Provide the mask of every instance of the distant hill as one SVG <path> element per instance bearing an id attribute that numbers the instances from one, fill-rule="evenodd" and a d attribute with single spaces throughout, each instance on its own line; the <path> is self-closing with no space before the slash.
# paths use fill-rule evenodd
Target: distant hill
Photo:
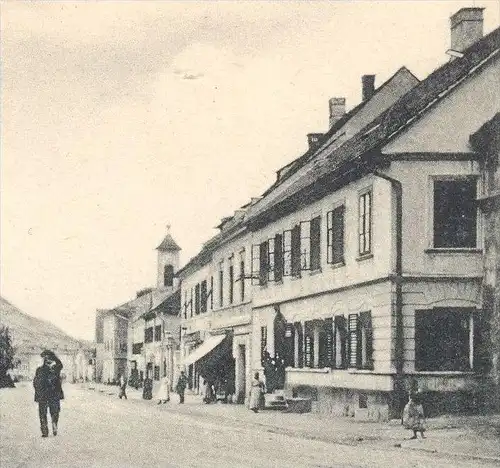
<path id="1" fill-rule="evenodd" d="M 13 343 L 19 353 L 26 352 L 31 353 L 42 349 L 63 350 L 76 350 L 82 347 L 89 348 L 89 343 L 83 340 L 78 340 L 72 337 L 51 323 L 47 321 L 33 317 L 23 312 L 19 309 L 0 296 L 0 325 L 4 325 L 9 327 Z"/>

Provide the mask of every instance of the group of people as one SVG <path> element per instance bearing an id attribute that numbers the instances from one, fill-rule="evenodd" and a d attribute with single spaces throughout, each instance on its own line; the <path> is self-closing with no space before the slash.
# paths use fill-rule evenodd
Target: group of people
<path id="1" fill-rule="evenodd" d="M 61 409 L 60 401 L 64 399 L 61 376 L 63 365 L 59 358 L 51 350 L 46 350 L 41 353 L 43 364 L 37 368 L 33 382 L 35 394 L 34 399 L 38 404 L 40 425 L 42 437 L 48 437 L 49 431 L 47 412 L 50 413 L 53 435 L 56 436 L 58 432 L 58 422 Z M 416 439 L 419 432 L 423 439 L 426 429 L 424 412 L 422 402 L 422 395 L 417 391 L 411 391 L 408 402 L 404 408 L 402 416 L 402 425 L 414 434 L 409 439 Z M 264 396 L 266 389 L 264 382 L 260 379 L 259 372 L 255 372 L 251 387 L 249 407 L 253 412 L 257 413 L 264 407 Z M 164 404 L 170 401 L 170 381 L 168 377 L 163 377 L 159 389 L 156 395 L 159 404 Z M 179 403 L 184 403 L 185 390 L 188 384 L 188 378 L 182 370 L 174 390 L 179 394 Z M 152 400 L 153 381 L 148 374 L 143 385 L 143 399 Z M 119 382 L 120 389 L 118 397 L 127 399 L 126 391 L 127 381 L 125 376 L 121 374 Z M 213 388 L 207 381 L 205 399 L 212 395 Z"/>
<path id="2" fill-rule="evenodd" d="M 164 404 L 170 401 L 170 380 L 168 376 L 166 376 L 161 379 L 160 386 L 157 392 L 156 397 L 158 404 Z M 179 403 L 184 403 L 185 391 L 187 387 L 188 381 L 184 371 L 181 371 L 175 389 L 176 392 L 179 396 Z M 153 381 L 148 373 L 143 382 L 143 386 L 142 399 L 149 400 L 153 399 Z M 123 373 L 119 380 L 119 393 L 118 395 L 119 399 L 127 398 L 126 390 L 128 381 Z"/>

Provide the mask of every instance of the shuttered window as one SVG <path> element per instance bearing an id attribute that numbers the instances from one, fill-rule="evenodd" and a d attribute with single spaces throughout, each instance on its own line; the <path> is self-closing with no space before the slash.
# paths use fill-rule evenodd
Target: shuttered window
<path id="1" fill-rule="evenodd" d="M 327 262 L 331 264 L 342 264 L 345 262 L 344 255 L 344 220 L 345 206 L 342 205 L 327 213 Z"/>
<path id="2" fill-rule="evenodd" d="M 222 260 L 219 264 L 219 306 L 223 308 L 224 302 L 224 263 Z"/>
<path id="3" fill-rule="evenodd" d="M 311 268 L 310 260 L 311 260 L 311 221 L 304 221 L 300 223 L 300 270 L 310 270 Z"/>
<path id="4" fill-rule="evenodd" d="M 240 253 L 240 301 L 243 302 L 245 298 L 245 253 L 244 251 Z"/>
<path id="5" fill-rule="evenodd" d="M 330 367 L 334 367 L 333 358 L 333 319 L 329 318 L 323 320 L 319 332 L 319 347 L 318 366 L 321 368 Z"/>
<path id="6" fill-rule="evenodd" d="M 300 368 L 304 367 L 304 339 L 303 326 L 301 322 L 294 322 L 295 332 L 297 336 L 296 342 L 297 344 L 297 349 L 296 354 L 297 358 L 296 363 L 296 367 Z"/>
<path id="7" fill-rule="evenodd" d="M 268 241 L 264 241 L 264 242 L 260 244 L 259 251 L 259 285 L 263 286 L 267 284 L 268 280 Z"/>
<path id="8" fill-rule="evenodd" d="M 295 277 L 300 276 L 301 266 L 301 232 L 300 225 L 296 225 L 291 232 L 291 275 Z"/>
<path id="9" fill-rule="evenodd" d="M 282 281 L 283 275 L 283 266 L 284 268 L 283 261 L 283 236 L 280 234 L 276 234 L 274 240 L 274 281 L 278 282 Z"/>
<path id="10" fill-rule="evenodd" d="M 304 324 L 304 356 L 305 354 L 304 365 L 305 367 L 314 368 L 314 321 L 306 321 Z"/>
<path id="11" fill-rule="evenodd" d="M 350 314 L 348 318 L 349 345 L 349 368 L 357 368 L 358 360 L 358 354 L 359 350 L 358 345 L 358 314 Z"/>
<path id="12" fill-rule="evenodd" d="M 284 359 L 286 367 L 294 367 L 295 363 L 295 329 L 294 324 L 290 323 L 286 323 L 285 328 L 284 353 Z"/>
<path id="13" fill-rule="evenodd" d="M 200 284 L 196 284 L 195 289 L 195 314 L 198 315 L 199 315 L 200 311 Z"/>
<path id="14" fill-rule="evenodd" d="M 334 340 L 335 344 L 334 349 L 334 367 L 338 369 L 342 369 L 347 368 L 348 359 L 347 352 L 348 347 L 347 344 L 347 339 L 348 333 L 346 320 L 344 316 L 335 316 L 334 321 Z"/>
<path id="15" fill-rule="evenodd" d="M 213 310 L 214 304 L 213 304 L 214 286 L 214 278 L 215 277 L 211 276 L 210 281 L 210 289 L 209 293 L 210 299 L 210 309 Z"/>
<path id="16" fill-rule="evenodd" d="M 156 325 L 154 331 L 154 340 L 157 341 L 157 342 L 162 340 L 162 329 L 161 325 Z"/>
<path id="17" fill-rule="evenodd" d="M 310 269 L 313 271 L 321 269 L 321 217 L 319 216 L 312 219 L 310 223 Z"/>
<path id="18" fill-rule="evenodd" d="M 371 311 L 359 313 L 359 329 L 360 351 L 358 354 L 359 358 L 358 364 L 358 368 L 373 370 L 374 365 L 373 360 L 373 333 Z"/>
<path id="19" fill-rule="evenodd" d="M 283 276 L 290 276 L 292 273 L 292 230 L 287 230 L 283 232 L 282 242 L 283 248 L 282 247 L 283 253 Z"/>
<path id="20" fill-rule="evenodd" d="M 234 261 L 232 256 L 229 260 L 229 268 L 228 273 L 229 279 L 228 277 L 229 295 L 229 304 L 232 304 L 234 301 Z"/>
<path id="21" fill-rule="evenodd" d="M 200 312 L 204 314 L 207 310 L 207 281 L 203 280 L 201 283 L 200 299 L 201 301 L 200 308 Z"/>
<path id="22" fill-rule="evenodd" d="M 268 281 L 274 281 L 275 279 L 275 240 L 276 239 L 272 238 L 267 241 L 267 277 Z"/>
<path id="23" fill-rule="evenodd" d="M 252 245 L 252 260 L 251 269 L 252 273 L 251 284 L 254 285 L 258 285 L 260 282 L 260 246 L 261 245 L 257 244 L 256 245 Z"/>

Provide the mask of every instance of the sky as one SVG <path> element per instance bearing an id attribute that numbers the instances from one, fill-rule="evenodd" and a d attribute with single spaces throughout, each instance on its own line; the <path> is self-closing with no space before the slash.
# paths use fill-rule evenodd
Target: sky
<path id="1" fill-rule="evenodd" d="M 1 295 L 29 314 L 49 320 L 77 338 L 93 339 L 96 308 L 111 308 L 135 297 L 136 291 L 156 283 L 156 248 L 170 224 L 173 237 L 182 248 L 181 265 L 187 262 L 215 232 L 218 221 L 263 192 L 274 182 L 277 169 L 306 152 L 307 133 L 327 131 L 329 97 L 346 97 L 348 110 L 361 101 L 361 75 L 375 73 L 378 86 L 405 64 L 420 80 L 448 59 L 444 52 L 449 48 L 449 16 L 462 7 L 485 6 L 485 34 L 500 24 L 500 1 L 408 1 L 233 1 L 182 2 L 140 1 L 118 2 L 1 2 L 1 246 Z"/>

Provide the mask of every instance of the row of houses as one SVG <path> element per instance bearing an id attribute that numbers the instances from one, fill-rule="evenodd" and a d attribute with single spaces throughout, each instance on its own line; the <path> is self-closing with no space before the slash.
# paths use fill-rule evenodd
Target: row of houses
<path id="1" fill-rule="evenodd" d="M 235 401 L 243 403 L 248 398 L 252 373 L 264 370 L 266 358 L 284 364 L 283 390 L 286 395 L 311 399 L 315 411 L 380 420 L 398 416 L 411 388 L 425 392 L 430 411 L 477 410 L 489 385 L 499 385 L 500 327 L 499 291 L 500 191 L 498 164 L 500 123 L 500 28 L 483 37 L 483 9 L 465 7 L 451 17 L 449 60 L 420 82 L 405 66 L 376 88 L 374 75 L 362 76 L 362 102 L 347 113 L 343 96 L 330 99 L 328 131 L 308 134 L 309 151 L 277 171 L 276 181 L 267 191 L 219 222 L 219 230 L 185 266 L 178 270 L 178 253 L 169 234 L 164 242 L 172 251 L 158 250 L 158 288 L 122 306 L 128 339 L 123 339 L 122 366 L 132 365 L 161 376 L 186 368 L 192 389 L 199 390 L 203 380 L 222 382 Z M 171 317 L 171 347 L 180 351 L 167 362 L 164 317 Z M 146 333 L 152 334 L 157 351 L 146 349 Z M 116 310 L 103 312 L 112 315 L 116 324 L 120 319 Z M 169 300 L 171 313 L 158 310 Z"/>

